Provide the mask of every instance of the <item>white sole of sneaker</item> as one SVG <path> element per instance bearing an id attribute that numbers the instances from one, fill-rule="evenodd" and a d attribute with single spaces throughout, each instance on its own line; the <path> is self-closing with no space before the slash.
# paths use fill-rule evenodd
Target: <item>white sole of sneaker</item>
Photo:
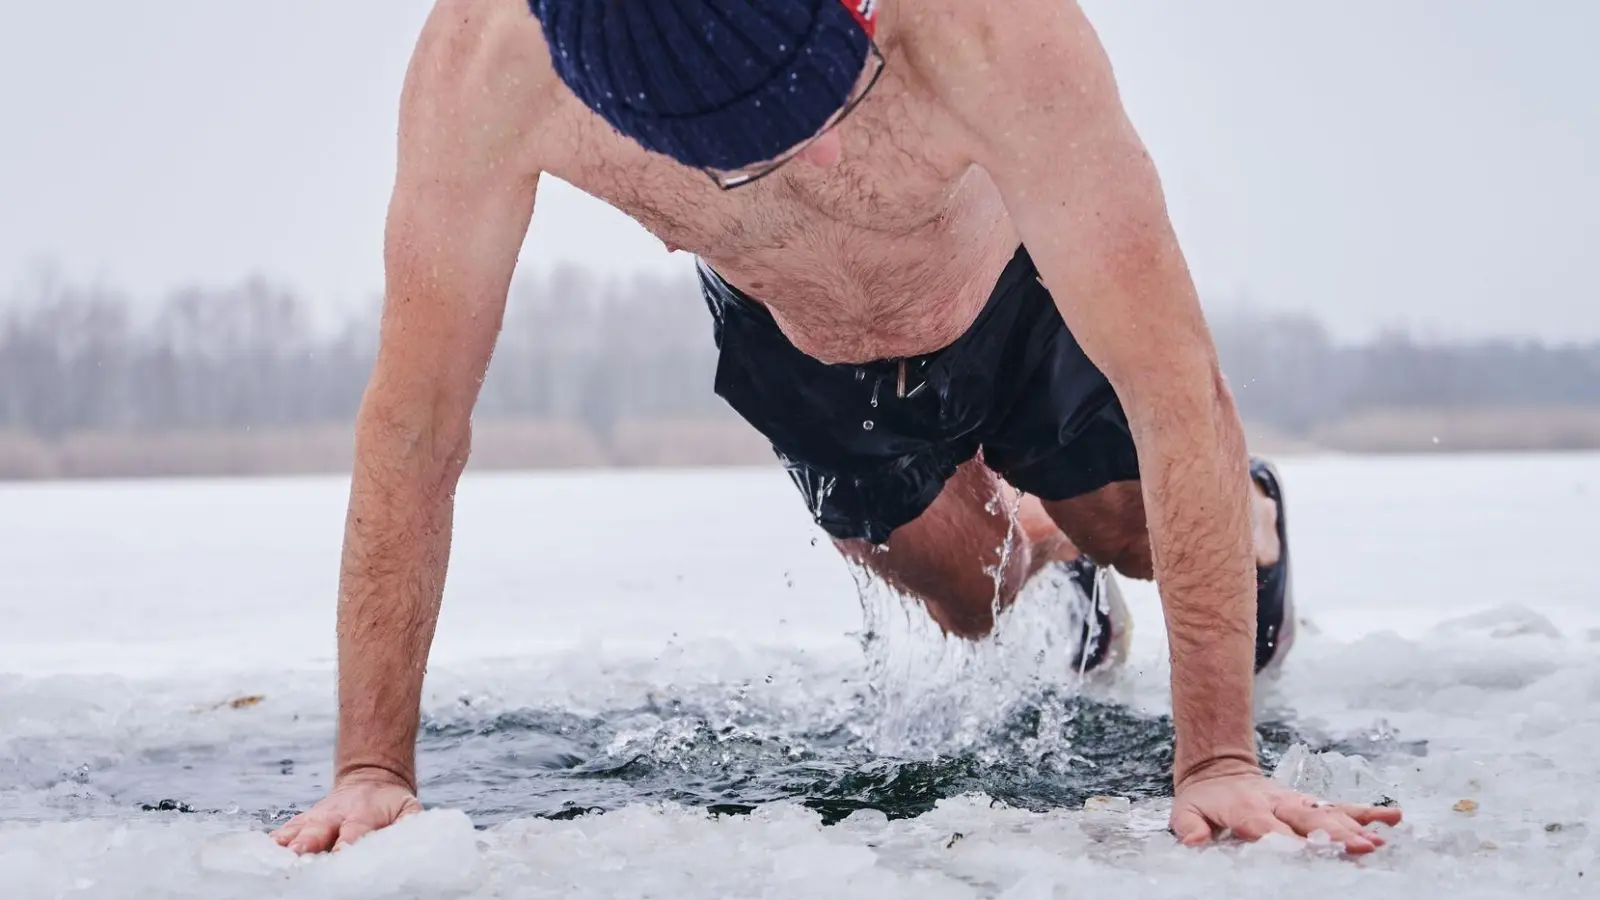
<path id="1" fill-rule="evenodd" d="M 1109 569 L 1101 569 L 1098 578 L 1097 598 L 1091 598 L 1100 604 L 1102 610 L 1106 613 L 1111 634 L 1105 657 L 1096 667 L 1083 673 L 1087 677 L 1101 677 L 1117 671 L 1127 662 L 1131 654 L 1132 634 L 1132 618 L 1115 573 Z"/>
<path id="2" fill-rule="evenodd" d="M 1283 622 L 1279 632 L 1277 647 L 1272 657 L 1257 675 L 1257 679 L 1273 679 L 1279 675 L 1295 641 L 1297 629 L 1293 570 L 1292 563 L 1285 588 Z M 1275 464 L 1262 459 L 1263 464 L 1279 487 L 1281 496 L 1284 481 Z M 1279 504 L 1280 512 L 1284 504 L 1280 499 Z"/>

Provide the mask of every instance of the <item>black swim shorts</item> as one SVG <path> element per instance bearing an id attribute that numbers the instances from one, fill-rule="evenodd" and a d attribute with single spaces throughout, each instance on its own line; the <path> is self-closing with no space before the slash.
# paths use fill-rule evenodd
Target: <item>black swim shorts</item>
<path id="1" fill-rule="evenodd" d="M 1085 355 L 1066 326 L 1025 248 L 1018 248 L 972 326 L 952 344 L 928 355 L 860 364 L 823 364 L 792 346 L 767 310 L 702 263 L 699 267 L 702 290 L 712 312 L 719 355 L 714 390 L 771 442 L 819 525 L 833 537 L 884 543 L 895 529 L 916 519 L 934 500 L 958 467 L 982 452 L 983 463 L 1020 490 L 1050 501 L 1074 498 L 1115 482 L 1138 479 L 1137 457 L 1125 414 L 1106 377 Z"/>

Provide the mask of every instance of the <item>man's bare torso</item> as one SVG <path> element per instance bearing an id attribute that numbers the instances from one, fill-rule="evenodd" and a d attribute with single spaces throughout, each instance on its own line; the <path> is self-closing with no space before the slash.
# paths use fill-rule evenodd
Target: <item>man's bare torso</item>
<path id="1" fill-rule="evenodd" d="M 535 89 L 556 91 L 556 99 L 531 127 L 538 135 L 538 168 L 625 212 L 670 247 L 698 255 L 732 283 L 764 302 L 796 347 L 823 362 L 858 362 L 926 353 L 949 344 L 971 324 L 1019 241 L 990 177 L 972 163 L 959 132 L 899 58 L 913 23 L 889 21 L 880 26 L 881 45 L 888 64 L 876 87 L 838 128 L 844 152 L 838 165 L 825 170 L 796 159 L 760 181 L 725 192 L 706 175 L 645 151 L 613 130 L 566 91 L 550 69 L 540 29 L 522 0 L 481 0 L 513 8 L 488 18 L 486 41 L 540 42 L 539 52 L 504 54 L 527 62 Z"/>

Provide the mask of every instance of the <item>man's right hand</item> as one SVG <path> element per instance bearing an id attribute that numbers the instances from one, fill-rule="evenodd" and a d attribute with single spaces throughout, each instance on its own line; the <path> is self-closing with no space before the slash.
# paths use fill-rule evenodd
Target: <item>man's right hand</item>
<path id="1" fill-rule="evenodd" d="M 338 849 L 359 839 L 367 833 L 384 828 L 407 816 L 422 812 L 422 807 L 410 786 L 387 770 L 358 770 L 340 778 L 331 792 L 311 809 L 301 813 L 272 833 L 273 840 L 297 853 L 319 853 Z"/>

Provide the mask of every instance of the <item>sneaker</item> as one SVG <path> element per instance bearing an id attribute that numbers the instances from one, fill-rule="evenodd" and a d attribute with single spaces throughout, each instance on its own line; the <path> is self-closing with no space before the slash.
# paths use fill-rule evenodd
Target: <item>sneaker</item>
<path id="1" fill-rule="evenodd" d="M 1290 576 L 1289 547 L 1281 478 L 1275 466 L 1264 460 L 1251 458 L 1250 475 L 1277 507 L 1276 529 L 1280 545 L 1279 560 L 1271 566 L 1257 568 L 1257 631 L 1255 665 L 1257 675 L 1276 675 L 1293 644 L 1296 630 L 1292 584 Z"/>
<path id="2" fill-rule="evenodd" d="M 1077 602 L 1088 608 L 1091 614 L 1083 616 L 1084 628 L 1073 666 L 1082 674 L 1113 670 L 1128 658 L 1131 641 L 1131 618 L 1116 578 L 1108 567 L 1101 567 L 1085 554 L 1072 561 L 1050 564 L 1064 570 L 1070 583 L 1076 588 Z"/>

